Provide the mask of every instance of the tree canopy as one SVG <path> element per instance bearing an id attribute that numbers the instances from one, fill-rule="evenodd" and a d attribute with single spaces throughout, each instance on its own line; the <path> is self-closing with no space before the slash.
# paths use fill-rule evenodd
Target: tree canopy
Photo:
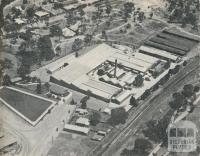
<path id="1" fill-rule="evenodd" d="M 123 124 L 125 123 L 127 118 L 128 118 L 128 114 L 125 110 L 124 108 L 114 108 L 116 109 L 112 109 L 111 112 L 111 118 L 109 120 L 110 124 L 114 125 Z"/>
<path id="2" fill-rule="evenodd" d="M 143 85 L 144 80 L 142 75 L 140 74 L 138 74 L 135 79 L 134 84 L 135 86 L 140 87 Z"/>
<path id="3" fill-rule="evenodd" d="M 89 118 L 90 120 L 91 125 L 95 126 L 99 123 L 101 119 L 101 115 L 97 112 L 93 112 L 90 116 Z"/>
<path id="4" fill-rule="evenodd" d="M 48 35 L 46 36 L 44 36 L 40 37 L 37 44 L 40 52 L 40 57 L 43 59 L 47 60 L 51 60 L 55 55 L 53 50 L 52 49 L 52 44 L 50 39 Z"/>
<path id="5" fill-rule="evenodd" d="M 148 156 L 150 152 L 150 151 L 153 147 L 152 143 L 146 139 L 142 138 L 139 138 L 135 140 L 135 144 L 134 148 L 130 150 L 128 149 L 124 149 L 120 155 L 123 156 Z"/>

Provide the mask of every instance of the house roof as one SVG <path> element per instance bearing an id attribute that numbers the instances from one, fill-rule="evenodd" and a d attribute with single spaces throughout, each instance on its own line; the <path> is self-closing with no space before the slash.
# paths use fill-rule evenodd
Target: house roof
<path id="1" fill-rule="evenodd" d="M 62 28 L 63 36 L 67 37 L 71 37 L 75 35 L 76 33 L 68 28 L 64 28 L 63 30 Z"/>
<path id="2" fill-rule="evenodd" d="M 49 15 L 49 13 L 44 11 L 39 11 L 35 12 L 35 15 L 41 17 L 48 15 Z"/>
<path id="3" fill-rule="evenodd" d="M 64 129 L 73 131 L 80 132 L 87 134 L 88 134 L 90 129 L 89 128 L 77 126 L 78 125 L 65 124 Z"/>
<path id="4" fill-rule="evenodd" d="M 15 19 L 14 19 L 17 24 L 25 24 L 25 23 L 22 19 L 18 18 L 17 18 Z"/>
<path id="5" fill-rule="evenodd" d="M 90 125 L 89 119 L 80 117 L 81 118 L 79 118 L 76 120 L 76 124 L 80 124 L 88 126 Z"/>
<path id="6" fill-rule="evenodd" d="M 50 92 L 51 92 L 55 93 L 59 95 L 63 95 L 67 93 L 69 93 L 67 89 L 64 87 L 54 84 L 53 83 L 50 87 Z"/>

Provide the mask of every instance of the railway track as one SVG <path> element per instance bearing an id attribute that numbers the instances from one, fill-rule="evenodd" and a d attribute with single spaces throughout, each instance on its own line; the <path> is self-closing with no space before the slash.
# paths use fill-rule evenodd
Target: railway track
<path id="1" fill-rule="evenodd" d="M 184 68 L 181 70 L 180 70 L 178 74 L 174 76 L 162 87 L 160 92 L 153 96 L 142 104 L 138 109 L 138 110 L 133 117 L 126 125 L 123 129 L 123 130 L 116 134 L 114 138 L 110 139 L 110 141 L 106 143 L 102 144 L 101 144 L 94 149 L 90 152 L 89 151 L 88 156 L 100 156 L 104 155 L 107 156 L 109 155 L 110 156 L 112 152 L 107 152 L 110 149 L 118 149 L 118 147 L 114 148 L 116 146 L 118 146 L 122 144 L 122 143 L 127 137 L 131 132 L 133 132 L 132 135 L 136 133 L 137 131 L 135 128 L 130 130 L 131 127 L 136 127 L 135 124 L 135 122 L 141 120 L 141 117 L 153 107 L 158 107 L 158 105 L 154 106 L 156 105 L 153 103 L 159 102 L 161 98 L 169 94 L 170 96 L 171 92 L 168 92 L 176 88 L 175 87 L 175 86 L 179 86 L 182 82 L 185 79 L 190 76 L 191 73 L 195 71 L 199 68 L 198 58 L 197 58 L 194 60 Z M 105 154 L 106 152 L 109 154 Z"/>

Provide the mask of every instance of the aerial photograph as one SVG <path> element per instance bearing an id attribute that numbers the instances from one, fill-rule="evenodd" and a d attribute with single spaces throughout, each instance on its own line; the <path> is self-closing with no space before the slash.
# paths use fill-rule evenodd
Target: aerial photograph
<path id="1" fill-rule="evenodd" d="M 0 156 L 200 156 L 200 0 L 0 0 Z"/>

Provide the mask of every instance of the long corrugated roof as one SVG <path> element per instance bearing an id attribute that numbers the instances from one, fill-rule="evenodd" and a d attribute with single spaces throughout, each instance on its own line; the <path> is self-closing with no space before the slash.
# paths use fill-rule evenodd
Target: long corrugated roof
<path id="1" fill-rule="evenodd" d="M 86 54 L 77 58 L 74 58 L 74 60 L 70 62 L 69 61 L 69 65 L 52 75 L 55 78 L 59 80 L 62 80 L 68 83 L 72 83 L 77 79 L 81 77 L 82 75 L 87 73 L 96 67 L 100 64 L 104 62 L 108 57 L 114 54 L 117 50 L 105 44 L 101 44 Z"/>
<path id="2" fill-rule="evenodd" d="M 151 47 L 147 46 L 141 46 L 139 50 L 139 51 L 143 51 L 148 53 L 158 55 L 172 60 L 175 61 L 177 60 L 178 56 L 172 54 L 166 51 Z"/>

